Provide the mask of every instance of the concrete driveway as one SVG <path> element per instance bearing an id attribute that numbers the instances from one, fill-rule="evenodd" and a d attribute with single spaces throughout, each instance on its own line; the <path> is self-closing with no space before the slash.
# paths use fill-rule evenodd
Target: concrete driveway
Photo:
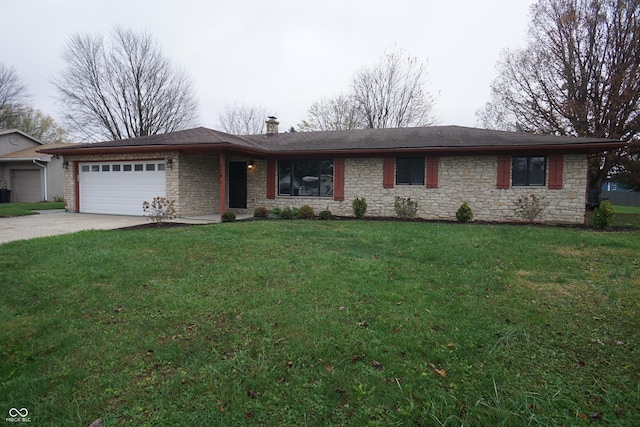
<path id="1" fill-rule="evenodd" d="M 149 219 L 144 217 L 106 215 L 73 213 L 57 210 L 41 211 L 36 215 L 5 218 L 0 218 L 0 244 L 12 241 L 64 234 L 93 229 L 113 229 L 149 223 Z"/>

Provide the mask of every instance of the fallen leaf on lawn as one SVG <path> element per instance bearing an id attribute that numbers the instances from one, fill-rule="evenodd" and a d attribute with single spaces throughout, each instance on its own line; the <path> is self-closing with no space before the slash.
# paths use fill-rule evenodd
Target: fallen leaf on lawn
<path id="1" fill-rule="evenodd" d="M 577 412 L 577 417 L 582 418 L 580 419 L 586 420 L 588 419 L 587 415 L 584 414 L 580 412 Z"/>
<path id="2" fill-rule="evenodd" d="M 453 343 L 449 343 L 448 345 L 447 343 L 447 347 L 452 350 L 456 347 L 455 346 Z"/>
<path id="3" fill-rule="evenodd" d="M 344 311 L 345 309 L 345 307 L 344 306 L 340 306 L 339 309 L 340 311 Z"/>
<path id="4" fill-rule="evenodd" d="M 372 366 L 377 369 L 380 370 L 384 369 L 384 366 L 379 362 L 375 360 L 372 362 Z"/>
<path id="5" fill-rule="evenodd" d="M 393 334 L 398 334 L 399 332 L 399 328 L 394 328 L 393 330 Z"/>
<path id="6" fill-rule="evenodd" d="M 350 360 L 351 363 L 354 363 L 363 359 L 364 358 L 360 355 L 353 355 Z"/>
<path id="7" fill-rule="evenodd" d="M 254 391 L 249 389 L 247 392 L 247 395 L 252 398 L 255 399 L 256 399 L 260 396 L 259 395 L 258 393 Z"/>
<path id="8" fill-rule="evenodd" d="M 356 322 L 356 326 L 368 327 L 369 326 L 367 322 L 366 321 L 362 321 L 360 322 Z"/>
<path id="9" fill-rule="evenodd" d="M 445 370 L 434 369 L 433 371 L 442 377 L 445 378 L 447 377 Z"/>
<path id="10" fill-rule="evenodd" d="M 329 364 L 328 363 L 325 367 L 328 372 L 333 372 L 334 368 L 334 367 Z"/>
<path id="11" fill-rule="evenodd" d="M 220 412 L 224 412 L 224 407 L 223 406 L 219 406 L 219 410 Z"/>
<path id="12" fill-rule="evenodd" d="M 595 412 L 591 414 L 590 413 L 589 418 L 592 420 L 598 420 L 602 418 L 602 414 L 599 412 Z"/>

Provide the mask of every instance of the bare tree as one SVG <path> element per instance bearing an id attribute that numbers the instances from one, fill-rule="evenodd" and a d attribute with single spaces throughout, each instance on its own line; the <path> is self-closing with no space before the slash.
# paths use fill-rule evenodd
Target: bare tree
<path id="1" fill-rule="evenodd" d="M 425 80 L 427 73 L 424 65 L 418 61 L 416 57 L 405 56 L 402 50 L 386 51 L 384 56 L 376 66 L 362 68 L 355 76 L 352 82 L 353 97 L 359 112 L 368 128 L 391 128 L 417 126 L 427 126 L 436 123 L 432 113 L 435 98 L 425 90 Z"/>
<path id="2" fill-rule="evenodd" d="M 640 132 L 640 11 L 640 0 L 540 0 L 532 9 L 532 20 L 529 32 L 530 40 L 525 49 L 504 52 L 498 64 L 499 75 L 491 86 L 491 99 L 477 116 L 485 127 L 514 130 L 517 125 L 524 131 L 568 135 L 602 137 L 633 141 Z M 610 171 L 627 152 L 620 150 L 591 158 L 589 188 L 600 188 Z"/>
<path id="3" fill-rule="evenodd" d="M 53 81 L 59 93 L 58 99 L 64 108 L 64 119 L 71 131 L 86 140 L 110 139 L 115 140 L 175 131 L 193 126 L 198 116 L 198 106 L 192 82 L 185 72 L 175 67 L 163 55 L 156 41 L 148 33 L 138 33 L 118 27 L 113 28 L 110 46 L 105 44 L 102 36 L 83 35 L 77 34 L 70 37 L 63 54 L 67 69 Z"/>
<path id="4" fill-rule="evenodd" d="M 20 113 L 23 109 L 27 107 L 29 97 L 26 86 L 22 83 L 20 78 L 14 68 L 6 66 L 0 62 L 0 128 L 5 127 L 13 127 L 12 122 Z"/>
<path id="5" fill-rule="evenodd" d="M 264 133 L 265 123 L 268 113 L 266 108 L 259 106 L 251 106 L 237 103 L 232 106 L 226 108 L 224 112 L 219 117 L 219 123 L 221 130 L 227 133 L 235 135 L 247 135 Z"/>
<path id="6" fill-rule="evenodd" d="M 362 118 L 359 113 L 356 103 L 352 96 L 341 94 L 333 97 L 314 102 L 308 110 L 308 119 L 301 122 L 298 126 L 301 131 L 320 131 L 341 130 L 356 129 L 365 127 Z"/>

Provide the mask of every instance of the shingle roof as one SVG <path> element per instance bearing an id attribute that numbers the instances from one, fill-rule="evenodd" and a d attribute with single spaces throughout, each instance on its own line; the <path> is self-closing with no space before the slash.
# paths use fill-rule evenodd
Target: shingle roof
<path id="1" fill-rule="evenodd" d="M 569 136 L 557 136 L 526 133 L 501 131 L 455 126 L 434 126 L 430 127 L 373 129 L 312 132 L 286 133 L 269 135 L 255 135 L 244 137 L 263 145 L 271 150 L 282 151 L 297 151 L 346 150 L 403 149 L 420 148 L 462 148 L 485 147 L 505 147 L 590 144 L 601 142 L 612 142 L 611 140 L 599 138 L 580 138 Z"/>
<path id="2" fill-rule="evenodd" d="M 210 149 L 221 148 L 231 148 L 255 152 L 280 154 L 338 152 L 370 153 L 379 150 L 391 151 L 395 150 L 450 151 L 527 149 L 544 148 L 566 148 L 586 150 L 616 148 L 625 144 L 620 141 L 598 138 L 545 135 L 491 130 L 456 126 L 435 126 L 411 128 L 370 129 L 312 132 L 303 132 L 236 136 L 202 127 L 165 134 L 155 135 L 130 139 L 88 144 L 79 144 L 56 151 L 42 147 L 40 151 L 53 153 L 66 154 L 86 152 L 103 149 L 128 151 L 143 148 L 147 150 L 157 148 L 177 150 L 198 147 Z"/>

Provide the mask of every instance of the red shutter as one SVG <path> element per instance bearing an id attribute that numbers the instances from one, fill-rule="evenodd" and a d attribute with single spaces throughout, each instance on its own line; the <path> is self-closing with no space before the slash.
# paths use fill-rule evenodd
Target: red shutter
<path id="1" fill-rule="evenodd" d="M 436 156 L 428 156 L 427 159 L 427 173 L 426 188 L 438 188 L 438 172 L 439 158 Z"/>
<path id="2" fill-rule="evenodd" d="M 345 163 L 343 158 L 335 158 L 334 161 L 334 201 L 344 201 L 344 179 Z"/>
<path id="3" fill-rule="evenodd" d="M 394 188 L 395 163 L 395 158 L 391 157 L 385 157 L 383 163 L 383 188 Z"/>
<path id="4" fill-rule="evenodd" d="M 271 159 L 267 160 L 266 176 L 267 174 L 266 181 L 267 179 L 266 187 L 267 185 L 266 191 L 266 195 L 267 199 L 275 199 L 276 189 L 276 161 Z"/>
<path id="5" fill-rule="evenodd" d="M 563 184 L 562 180 L 563 178 L 563 155 L 559 154 L 553 154 L 548 156 L 549 178 L 548 185 L 548 189 L 563 189 Z"/>
<path id="6" fill-rule="evenodd" d="M 511 160 L 511 156 L 505 155 L 500 155 L 496 157 L 498 161 L 497 180 L 497 189 L 506 189 L 510 188 L 510 184 Z"/>

